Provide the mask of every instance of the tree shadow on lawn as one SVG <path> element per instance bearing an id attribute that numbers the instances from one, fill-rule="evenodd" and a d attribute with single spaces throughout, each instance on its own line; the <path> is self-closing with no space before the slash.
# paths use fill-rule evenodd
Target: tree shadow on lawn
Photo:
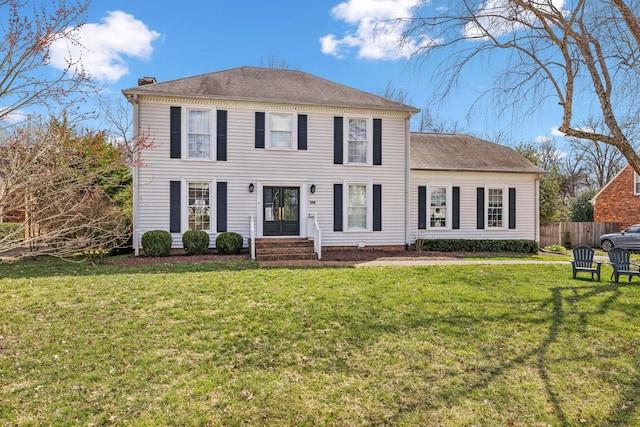
<path id="1" fill-rule="evenodd" d="M 461 404 L 480 390 L 486 389 L 510 372 L 525 366 L 534 366 L 544 386 L 545 395 L 560 426 L 569 426 L 580 424 L 590 425 L 594 420 L 581 418 L 580 414 L 568 414 L 564 403 L 571 394 L 568 390 L 564 389 L 553 367 L 555 363 L 589 362 L 592 357 L 602 358 L 606 355 L 597 356 L 577 353 L 565 358 L 553 353 L 553 345 L 560 344 L 566 329 L 568 316 L 577 316 L 577 328 L 580 332 L 580 336 L 572 336 L 582 340 L 588 339 L 588 328 L 593 321 L 589 318 L 606 313 L 621 295 L 621 290 L 634 284 L 612 283 L 603 285 L 558 287 L 550 289 L 551 296 L 528 314 L 551 309 L 550 325 L 544 339 L 532 349 L 506 361 L 489 367 L 479 367 L 480 377 L 463 382 L 465 386 L 454 389 L 444 387 L 439 393 L 431 394 L 434 402 L 446 401 Z M 612 375 L 599 367 L 600 381 L 605 382 L 618 390 L 616 401 L 600 405 L 611 409 L 597 425 L 606 426 L 629 425 L 637 411 L 636 402 L 640 401 L 640 373 L 620 381 L 620 375 Z M 605 297 L 594 310 L 581 311 L 578 305 L 592 297 Z M 457 325 L 468 324 L 479 319 L 470 319 L 467 315 L 456 318 L 449 317 L 445 322 Z M 426 402 L 416 402 L 411 405 L 403 407 L 396 416 L 400 418 L 404 412 L 411 413 L 424 406 Z M 481 360 L 491 360 L 491 354 L 485 354 Z M 585 396 L 577 395 L 576 400 L 582 400 Z M 589 408 L 586 402 L 583 408 L 588 412 Z M 490 320 L 499 320 L 499 316 Z M 509 320 L 514 315 L 509 314 Z M 592 387 L 597 390 L 597 384 Z M 613 353 L 617 349 L 609 350 Z M 629 349 L 630 353 L 636 349 Z"/>

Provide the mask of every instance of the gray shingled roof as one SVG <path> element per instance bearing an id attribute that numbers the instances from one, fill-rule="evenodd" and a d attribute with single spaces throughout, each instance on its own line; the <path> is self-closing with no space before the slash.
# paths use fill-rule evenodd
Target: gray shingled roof
<path id="1" fill-rule="evenodd" d="M 514 150 L 508 147 L 466 135 L 454 134 L 411 133 L 411 169 L 426 170 L 471 171 L 499 172 L 534 173 L 546 173 L 536 166 Z"/>
<path id="2" fill-rule="evenodd" d="M 122 91 L 126 95 L 159 95 L 183 97 L 272 102 L 291 104 L 317 105 L 341 107 L 367 108 L 381 110 L 404 111 L 415 113 L 420 111 L 413 107 L 336 83 L 301 71 L 250 67 L 241 67 L 202 75 L 130 88 Z"/>

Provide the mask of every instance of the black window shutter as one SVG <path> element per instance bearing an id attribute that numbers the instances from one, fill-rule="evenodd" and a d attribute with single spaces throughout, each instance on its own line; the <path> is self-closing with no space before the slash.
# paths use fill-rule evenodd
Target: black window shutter
<path id="1" fill-rule="evenodd" d="M 217 118 L 216 122 L 217 128 L 217 161 L 227 161 L 227 110 L 217 110 Z"/>
<path id="2" fill-rule="evenodd" d="M 478 187 L 477 190 L 477 229 L 484 229 L 485 218 L 484 205 L 484 187 Z"/>
<path id="3" fill-rule="evenodd" d="M 217 182 L 216 201 L 216 207 L 217 215 L 216 219 L 217 225 L 217 229 L 218 233 L 227 231 L 227 182 Z"/>
<path id="4" fill-rule="evenodd" d="M 418 189 L 418 229 L 426 229 L 427 214 L 426 203 L 426 186 L 419 186 Z"/>
<path id="5" fill-rule="evenodd" d="M 255 148 L 265 148 L 265 112 L 255 112 Z"/>
<path id="6" fill-rule="evenodd" d="M 373 119 L 373 165 L 382 165 L 382 142 L 381 129 L 382 119 Z"/>
<path id="7" fill-rule="evenodd" d="M 381 201 L 382 196 L 381 191 L 381 185 L 377 184 L 373 184 L 373 231 L 382 231 Z"/>
<path id="8" fill-rule="evenodd" d="M 460 229 L 460 187 L 452 187 L 452 229 Z"/>
<path id="9" fill-rule="evenodd" d="M 516 227 L 516 189 L 514 188 L 509 188 L 509 229 L 515 229 Z"/>
<path id="10" fill-rule="evenodd" d="M 307 115 L 298 114 L 298 150 L 307 150 Z"/>
<path id="11" fill-rule="evenodd" d="M 181 158 L 181 107 L 171 106 L 170 109 L 170 158 Z"/>
<path id="12" fill-rule="evenodd" d="M 181 181 L 170 181 L 170 218 L 169 231 L 172 233 L 181 233 Z"/>
<path id="13" fill-rule="evenodd" d="M 343 136 L 344 132 L 343 123 L 343 117 L 334 117 L 334 164 L 343 164 Z"/>
<path id="14" fill-rule="evenodd" d="M 343 184 L 334 184 L 334 231 L 343 231 Z"/>

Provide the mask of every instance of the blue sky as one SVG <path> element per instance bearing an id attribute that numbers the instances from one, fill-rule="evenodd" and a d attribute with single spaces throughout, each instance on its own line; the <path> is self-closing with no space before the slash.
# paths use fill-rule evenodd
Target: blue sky
<path id="1" fill-rule="evenodd" d="M 194 0 L 178 3 L 159 0 L 153 2 L 124 0 L 92 0 L 87 23 L 81 30 L 81 41 L 88 50 L 81 55 L 86 69 L 106 87 L 106 91 L 116 93 L 125 88 L 136 86 L 138 77 L 154 75 L 160 82 L 242 66 L 267 66 L 270 57 L 287 62 L 290 69 L 297 69 L 371 93 L 382 94 L 389 81 L 393 88 L 408 92 L 407 103 L 421 109 L 428 107 L 439 120 L 456 121 L 465 132 L 489 139 L 498 131 L 507 134 L 513 142 L 532 142 L 541 137 L 551 136 L 561 116 L 549 106 L 543 106 L 528 120 L 511 120 L 508 114 L 496 121 L 493 114 L 478 113 L 467 120 L 468 109 L 479 93 L 491 83 L 491 71 L 488 65 L 479 63 L 466 71 L 460 84 L 443 104 L 433 104 L 430 63 L 411 63 L 395 43 L 397 35 L 391 28 L 383 37 L 373 39 L 370 31 L 373 24 L 382 19 L 409 14 L 419 0 L 278 0 L 264 1 Z M 61 58 L 67 47 L 61 47 L 52 57 L 53 66 Z"/>

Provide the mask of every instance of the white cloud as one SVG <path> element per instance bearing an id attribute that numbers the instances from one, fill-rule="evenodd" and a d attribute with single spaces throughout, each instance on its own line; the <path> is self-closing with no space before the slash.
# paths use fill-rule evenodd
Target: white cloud
<path id="1" fill-rule="evenodd" d="M 410 39 L 403 41 L 402 33 L 406 28 L 406 24 L 401 21 L 396 21 L 397 18 L 407 18 L 412 16 L 414 9 L 424 0 L 347 0 L 334 7 L 331 11 L 333 17 L 357 28 L 353 31 L 341 38 L 333 34 L 326 35 L 320 39 L 322 53 L 342 58 L 348 52 L 354 49 L 358 51 L 358 57 L 370 59 L 398 59 L 402 57 L 408 57 L 420 48 L 433 44 L 435 41 L 426 37 L 422 40 Z"/>
<path id="2" fill-rule="evenodd" d="M 158 32 L 149 29 L 144 23 L 133 16 L 121 11 L 110 11 L 106 17 L 102 19 L 100 23 L 89 23 L 80 27 L 75 34 L 78 43 L 72 44 L 65 41 L 57 41 L 51 47 L 51 53 L 50 65 L 60 69 L 65 69 L 70 61 L 80 61 L 85 71 L 97 80 L 107 82 L 114 82 L 130 72 L 124 57 L 140 59 L 149 59 L 153 51 L 152 42 L 161 36 Z"/>
<path id="3" fill-rule="evenodd" d="M 566 136 L 566 134 L 560 131 L 558 127 L 557 126 L 555 127 L 551 127 L 550 130 L 549 135 L 539 135 L 535 138 L 536 142 L 541 143 L 550 141 L 555 139 L 556 138 L 562 138 Z"/>
<path id="4" fill-rule="evenodd" d="M 554 137 L 565 137 L 566 135 L 565 133 L 560 131 L 559 128 L 560 127 L 552 127 L 551 130 L 551 135 Z"/>
<path id="5" fill-rule="evenodd" d="M 4 107 L 0 106 L 0 122 L 4 122 L 6 124 L 12 124 L 20 122 L 27 119 L 28 115 L 20 110 L 12 110 L 8 107 Z"/>

